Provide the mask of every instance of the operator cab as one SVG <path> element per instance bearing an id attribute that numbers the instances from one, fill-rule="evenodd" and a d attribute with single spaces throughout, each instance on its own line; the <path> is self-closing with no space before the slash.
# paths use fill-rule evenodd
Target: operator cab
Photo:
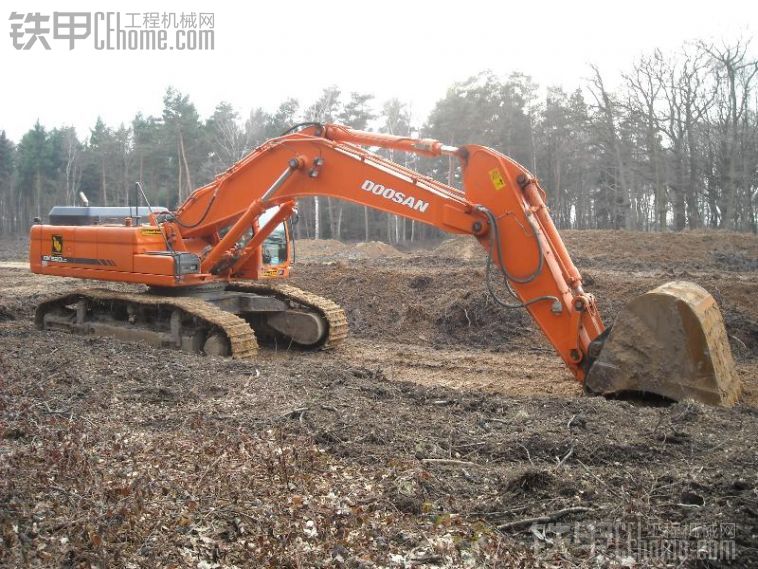
<path id="1" fill-rule="evenodd" d="M 264 266 L 275 266 L 287 263 L 289 256 L 291 232 L 289 230 L 289 222 L 283 222 L 278 225 L 264 241 L 262 247 L 262 261 Z M 278 212 L 279 206 L 269 209 L 263 212 L 258 219 L 258 226 L 262 227 Z"/>
<path id="2" fill-rule="evenodd" d="M 276 226 L 273 230 L 264 240 L 260 247 L 260 260 L 254 260 L 236 275 L 245 278 L 284 278 L 288 276 L 291 262 L 294 258 L 291 252 L 295 249 L 291 246 L 292 235 L 291 224 L 288 219 Z M 236 249 L 242 251 L 260 228 L 265 226 L 279 211 L 279 205 L 266 210 L 258 217 L 253 226 L 248 229 L 240 238 L 236 244 Z M 219 238 L 223 238 L 232 227 L 230 225 L 219 230 Z"/>

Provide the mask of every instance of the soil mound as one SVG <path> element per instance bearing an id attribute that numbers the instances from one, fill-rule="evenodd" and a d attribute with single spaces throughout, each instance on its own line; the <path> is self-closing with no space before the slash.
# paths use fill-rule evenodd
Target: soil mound
<path id="1" fill-rule="evenodd" d="M 346 243 L 332 239 L 304 239 L 296 241 L 296 258 L 301 261 L 312 262 L 329 262 L 345 260 L 372 259 L 386 257 L 399 257 L 404 255 L 392 246 L 386 243 L 375 241 L 352 243 Z"/>
<path id="2" fill-rule="evenodd" d="M 612 268 L 627 270 L 639 270 L 685 268 L 689 270 L 704 270 L 741 272 L 758 271 L 758 235 L 717 231 L 649 233 L 626 231 L 600 230 L 562 230 L 560 233 L 573 259 L 579 267 Z M 431 254 L 441 257 L 468 260 L 484 259 L 486 252 L 473 237 L 464 236 L 448 239 L 432 250 Z"/>

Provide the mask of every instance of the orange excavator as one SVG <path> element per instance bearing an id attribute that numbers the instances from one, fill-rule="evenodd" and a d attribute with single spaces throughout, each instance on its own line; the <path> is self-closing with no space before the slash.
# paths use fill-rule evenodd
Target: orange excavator
<path id="1" fill-rule="evenodd" d="M 535 177 L 520 164 L 490 148 L 474 145 L 452 147 L 437 141 L 358 131 L 341 125 L 305 123 L 265 143 L 191 195 L 176 211 L 151 207 L 139 183 L 127 207 L 54 207 L 48 224 L 35 224 L 30 231 L 30 265 L 34 273 L 147 285 L 147 292 L 85 289 L 51 298 L 38 305 L 35 316 L 37 327 L 111 336 L 211 355 L 254 358 L 258 340 L 308 348 L 329 348 L 341 343 L 348 333 L 345 312 L 334 302 L 280 282 L 289 276 L 292 254 L 290 221 L 299 198 L 318 196 L 338 198 L 425 223 L 451 233 L 475 236 L 487 252 L 486 285 L 498 304 L 515 309 L 526 309 L 573 374 L 589 391 L 606 394 L 634 391 L 650 392 L 675 400 L 692 399 L 715 405 L 732 405 L 741 390 L 720 312 L 713 298 L 696 284 L 680 281 L 668 283 L 633 300 L 618 316 L 612 329 L 604 327 L 593 296 L 587 292 L 545 205 L 545 194 Z M 461 162 L 462 191 L 379 156 L 370 148 L 382 148 L 429 157 L 453 157 Z M 500 289 L 510 296 L 503 300 L 494 288 L 496 278 Z"/>

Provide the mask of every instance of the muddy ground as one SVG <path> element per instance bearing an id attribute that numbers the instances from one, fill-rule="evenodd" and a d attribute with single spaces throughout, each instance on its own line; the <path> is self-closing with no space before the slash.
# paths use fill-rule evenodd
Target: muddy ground
<path id="1" fill-rule="evenodd" d="M 754 236 L 723 234 L 644 235 L 615 232 L 566 232 L 566 241 L 608 321 L 632 296 L 673 278 L 694 279 L 714 294 L 721 305 L 745 392 L 739 406 L 718 410 L 697 404 L 607 400 L 585 396 L 524 313 L 501 310 L 489 301 L 483 287 L 483 257 L 476 245 L 462 238 L 406 253 L 382 244 L 299 243 L 295 284 L 331 298 L 346 307 L 352 336 L 337 351 L 313 353 L 262 350 L 258 361 L 249 363 L 194 356 L 132 343 L 38 331 L 30 324 L 34 303 L 51 294 L 83 286 L 81 282 L 30 275 L 23 263 L 24 239 L 0 240 L 0 566 L 111 567 L 467 567 L 758 566 L 758 239 Z"/>

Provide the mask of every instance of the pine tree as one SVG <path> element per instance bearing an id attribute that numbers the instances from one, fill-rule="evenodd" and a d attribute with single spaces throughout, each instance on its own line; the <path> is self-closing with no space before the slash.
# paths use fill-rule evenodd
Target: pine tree
<path id="1" fill-rule="evenodd" d="M 13 194 L 13 175 L 15 163 L 14 156 L 15 147 L 7 137 L 4 130 L 0 132 L 0 233 L 6 233 L 17 230 L 16 223 L 16 211 L 15 202 Z"/>
<path id="2" fill-rule="evenodd" d="M 17 150 L 18 183 L 17 188 L 19 194 L 20 214 L 27 218 L 26 222 L 30 221 L 32 216 L 42 217 L 44 205 L 48 202 L 47 196 L 54 178 L 54 164 L 50 142 L 47 132 L 43 126 L 37 121 L 32 129 L 23 136 Z"/>

